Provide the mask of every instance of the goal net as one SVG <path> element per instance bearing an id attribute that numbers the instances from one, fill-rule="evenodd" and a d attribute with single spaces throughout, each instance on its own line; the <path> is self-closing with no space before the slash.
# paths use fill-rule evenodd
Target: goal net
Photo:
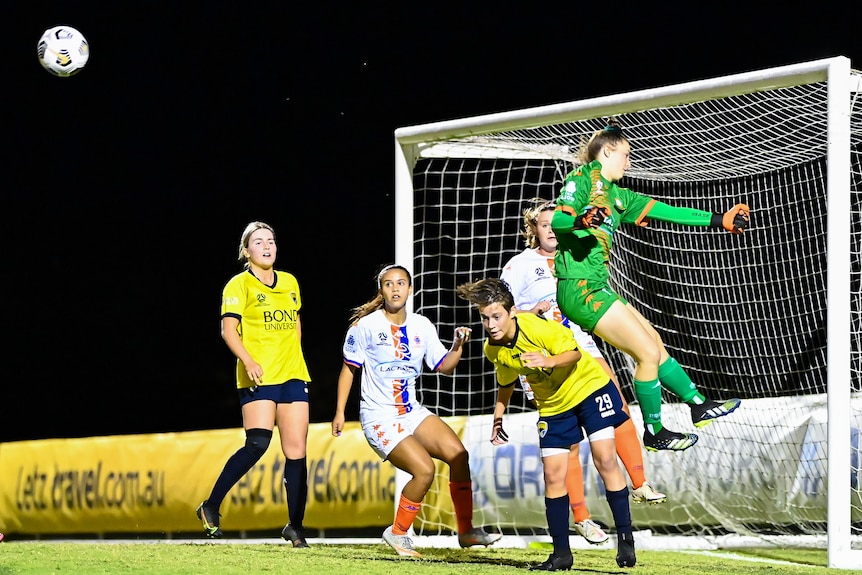
<path id="1" fill-rule="evenodd" d="M 841 57 L 726 77 L 545 107 L 397 129 L 396 133 L 396 262 L 411 268 L 414 276 L 413 310 L 435 321 L 445 342 L 459 324 L 482 330 L 477 313 L 455 295 L 456 285 L 484 277 L 498 277 L 505 261 L 523 249 L 522 212 L 536 198 L 555 201 L 564 176 L 574 168 L 579 141 L 604 125 L 607 116 L 618 116 L 632 145 L 632 165 L 621 185 L 670 204 L 722 213 L 740 201 L 751 206 L 751 228 L 743 235 L 655 222 L 645 228 L 621 227 L 616 234 L 610 267 L 611 282 L 659 331 L 668 349 L 707 397 L 744 399 L 738 412 L 700 431 L 700 443 L 685 452 L 644 453 L 647 478 L 669 497 L 663 506 L 631 506 L 636 529 L 707 536 L 812 537 L 828 546 L 831 566 L 862 566 L 862 481 L 862 166 L 862 105 L 857 99 L 860 75 Z M 542 534 L 546 525 L 535 413 L 516 392 L 505 420 L 513 443 L 496 449 L 489 442 L 496 387 L 492 368 L 482 355 L 481 337 L 474 337 L 453 377 L 424 374 L 419 385 L 423 404 L 457 424 L 469 451 L 474 479 L 474 524 L 513 534 Z M 449 471 L 444 467 L 414 527 L 418 535 L 446 533 L 454 527 L 446 487 Z M 602 485 L 585 444 L 582 449 L 588 504 L 594 520 L 613 526 Z M 643 427 L 631 388 L 632 359 L 598 342 L 620 379 L 638 429 Z M 668 428 L 693 431 L 687 409 L 665 394 L 663 412 Z"/>

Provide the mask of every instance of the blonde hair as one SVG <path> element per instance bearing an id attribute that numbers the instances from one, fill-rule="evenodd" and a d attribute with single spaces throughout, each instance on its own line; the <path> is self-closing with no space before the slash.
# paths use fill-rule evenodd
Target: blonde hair
<path id="1" fill-rule="evenodd" d="M 537 233 L 538 219 L 541 213 L 545 211 L 553 211 L 556 207 L 556 202 L 546 200 L 542 198 L 534 198 L 529 201 L 533 204 L 523 210 L 523 228 L 521 233 L 525 240 L 525 245 L 529 248 L 537 248 L 541 245 Z"/>
<path id="2" fill-rule="evenodd" d="M 605 127 L 599 130 L 595 131 L 589 139 L 582 141 L 578 153 L 578 160 L 583 166 L 595 160 L 604 146 L 609 146 L 613 148 L 624 142 L 628 142 L 628 138 L 623 134 L 621 122 L 615 117 L 609 117 Z"/>
<path id="3" fill-rule="evenodd" d="M 409 271 L 405 267 L 395 264 L 383 265 L 375 275 L 375 281 L 377 288 L 376 295 L 370 300 L 363 304 L 352 309 L 349 322 L 352 326 L 360 319 L 384 307 L 385 300 L 380 292 L 383 278 L 386 272 L 396 269 L 404 272 L 408 279 L 408 285 L 412 285 L 412 277 Z"/>
<path id="4" fill-rule="evenodd" d="M 246 255 L 245 252 L 249 245 L 251 235 L 256 231 L 262 229 L 270 231 L 275 239 L 275 231 L 271 226 L 263 222 L 255 221 L 248 224 L 242 233 L 239 248 L 239 253 L 238 257 L 239 261 L 243 263 L 243 268 L 249 268 L 250 264 Z"/>

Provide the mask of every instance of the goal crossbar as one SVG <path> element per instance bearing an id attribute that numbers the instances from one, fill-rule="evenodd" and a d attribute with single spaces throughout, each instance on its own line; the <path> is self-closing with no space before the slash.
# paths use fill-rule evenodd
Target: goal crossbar
<path id="1" fill-rule="evenodd" d="M 502 131 L 507 131 L 631 112 L 645 109 L 677 105 L 760 91 L 828 80 L 829 70 L 836 66 L 846 67 L 849 87 L 849 60 L 840 57 L 824 59 L 734 75 L 593 98 L 582 100 L 477 116 L 469 118 L 449 120 L 395 129 L 395 138 L 400 146 L 428 143 Z"/>
<path id="2" fill-rule="evenodd" d="M 859 91 L 859 74 L 853 71 L 847 58 L 835 57 L 797 64 L 674 85 L 519 110 L 398 128 L 395 132 L 395 261 L 414 272 L 414 168 L 421 157 L 436 155 L 435 147 L 443 146 L 441 154 L 447 156 L 452 152 L 444 147 L 460 139 L 468 143 L 472 139 L 503 133 L 700 102 L 814 83 L 825 83 L 827 87 L 826 180 L 829 215 L 827 226 L 827 331 L 828 461 L 828 475 L 839 487 L 828 490 L 827 547 L 830 567 L 862 568 L 862 551 L 851 548 L 851 493 L 837 478 L 848 478 L 853 471 L 847 455 L 851 450 L 851 386 L 847 384 L 853 377 L 848 359 L 852 353 L 851 336 L 848 319 L 851 315 L 851 297 L 847 282 L 851 275 L 851 197 L 851 110 L 848 104 L 850 95 Z M 522 152 L 524 156 L 543 156 L 542 146 L 534 146 Z M 482 144 L 466 153 L 481 155 Z M 519 157 L 517 149 L 499 153 Z M 463 144 L 454 143 L 455 150 Z"/>

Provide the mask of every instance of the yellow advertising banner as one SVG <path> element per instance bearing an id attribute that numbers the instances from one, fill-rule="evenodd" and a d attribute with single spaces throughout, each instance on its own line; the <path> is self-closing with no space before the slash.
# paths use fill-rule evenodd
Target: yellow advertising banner
<path id="1" fill-rule="evenodd" d="M 244 430 L 234 429 L 192 432 L 27 441 L 0 444 L 0 532 L 22 534 L 172 532 L 195 531 L 201 529 L 194 510 L 205 499 L 228 458 L 245 443 Z M 331 437 L 329 422 L 310 425 L 308 445 L 308 501 L 305 526 L 318 529 L 386 526 L 392 523 L 395 487 L 395 469 L 389 462 L 381 462 L 367 444 L 358 422 L 348 422 L 341 437 Z M 284 458 L 276 429 L 269 448 L 257 465 L 230 491 L 221 508 L 223 529 L 250 530 L 280 529 L 287 521 L 287 502 L 282 480 Z"/>

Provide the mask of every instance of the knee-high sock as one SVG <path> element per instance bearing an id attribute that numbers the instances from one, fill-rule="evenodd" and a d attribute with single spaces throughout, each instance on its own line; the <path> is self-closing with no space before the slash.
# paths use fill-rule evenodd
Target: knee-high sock
<path id="1" fill-rule="evenodd" d="M 307 465 L 306 458 L 299 459 L 286 459 L 283 476 L 283 480 L 286 490 L 289 519 L 289 523 L 295 527 L 302 527 L 307 503 Z"/>
<path id="2" fill-rule="evenodd" d="M 571 549 L 569 541 L 568 522 L 569 505 L 568 504 L 568 496 L 566 495 L 556 498 L 545 498 L 546 514 L 548 525 L 548 531 L 553 543 L 554 554 L 561 555 L 565 555 L 571 553 Z"/>
<path id="3" fill-rule="evenodd" d="M 568 461 L 568 466 L 566 478 L 566 487 L 569 499 L 569 504 L 571 508 L 575 522 L 581 522 L 589 518 L 590 514 L 585 501 L 585 496 L 583 474 L 583 470 L 579 458 L 570 457 Z"/>
<path id="4" fill-rule="evenodd" d="M 634 390 L 643 418 L 645 428 L 651 433 L 656 434 L 662 429 L 661 418 L 661 390 L 658 379 L 647 381 L 633 380 Z"/>
<path id="5" fill-rule="evenodd" d="M 614 521 L 616 530 L 618 534 L 632 534 L 632 527 L 629 500 L 629 491 L 626 486 L 622 490 L 613 492 L 607 490 L 606 496 Z"/>
<path id="6" fill-rule="evenodd" d="M 634 488 L 639 488 L 645 481 L 644 464 L 642 447 L 638 433 L 632 420 L 628 419 L 627 421 L 615 429 L 615 440 L 617 453 L 631 479 Z"/>
<path id="7" fill-rule="evenodd" d="M 397 535 L 404 535 L 410 528 L 416 516 L 421 508 L 422 502 L 414 502 L 408 499 L 402 494 L 400 498 L 398 507 L 393 525 L 393 533 Z"/>
<path id="8" fill-rule="evenodd" d="M 469 533 L 472 529 L 472 515 L 473 511 L 472 482 L 450 482 L 449 487 L 457 522 L 458 533 Z"/>
<path id="9" fill-rule="evenodd" d="M 658 377 L 662 384 L 686 403 L 703 404 L 705 397 L 697 391 L 696 386 L 685 371 L 674 358 L 671 357 L 659 366 Z"/>
<path id="10" fill-rule="evenodd" d="M 209 506 L 219 508 L 223 500 L 231 488 L 253 467 L 266 451 L 272 436 L 272 430 L 253 428 L 246 431 L 246 444 L 229 458 L 215 483 L 207 500 Z"/>

